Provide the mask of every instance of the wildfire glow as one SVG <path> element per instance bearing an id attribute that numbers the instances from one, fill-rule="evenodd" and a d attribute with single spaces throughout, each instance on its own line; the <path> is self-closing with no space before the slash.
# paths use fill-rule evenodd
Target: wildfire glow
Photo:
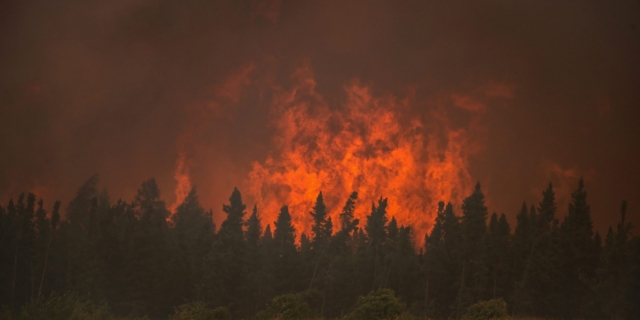
<path id="1" fill-rule="evenodd" d="M 176 168 L 174 174 L 174 178 L 177 183 L 175 190 L 175 201 L 170 207 L 170 211 L 172 214 L 175 213 L 176 209 L 184 200 L 187 196 L 191 188 L 191 184 L 189 176 L 189 169 L 186 158 L 185 153 L 180 153 L 176 162 Z"/>
<path id="2" fill-rule="evenodd" d="M 421 236 L 431 228 L 437 209 L 437 201 L 444 200 L 459 204 L 470 191 L 474 182 L 469 173 L 469 156 L 477 147 L 471 148 L 469 127 L 452 129 L 442 111 L 434 111 L 429 122 L 417 117 L 408 116 L 413 99 L 409 98 L 400 99 L 392 96 L 374 97 L 369 87 L 355 83 L 345 86 L 346 98 L 341 108 L 331 108 L 315 90 L 316 81 L 309 67 L 298 69 L 292 77 L 293 86 L 287 90 L 276 86 L 272 107 L 275 129 L 274 148 L 265 161 L 254 163 L 248 179 L 249 192 L 257 200 L 265 224 L 275 221 L 281 205 L 288 205 L 298 234 L 309 233 L 311 222 L 310 211 L 318 193 L 322 191 L 336 229 L 338 225 L 338 214 L 352 190 L 360 193 L 355 215 L 364 224 L 371 209 L 371 203 L 381 197 L 389 198 L 388 213 L 401 224 L 413 226 L 416 236 Z M 484 108 L 475 101 L 451 95 L 447 99 L 460 108 L 477 112 Z"/>

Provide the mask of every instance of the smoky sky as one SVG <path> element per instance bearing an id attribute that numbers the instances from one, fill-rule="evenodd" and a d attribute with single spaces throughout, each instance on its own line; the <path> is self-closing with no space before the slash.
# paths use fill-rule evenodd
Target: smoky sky
<path id="1" fill-rule="evenodd" d="M 583 175 L 595 225 L 601 232 L 618 221 L 621 200 L 628 200 L 631 220 L 640 224 L 640 58 L 640 5 L 639 1 L 276 1 L 117 1 L 5 1 L 0 6 L 0 193 L 2 203 L 24 191 L 35 191 L 51 206 L 55 198 L 67 203 L 81 184 L 95 172 L 112 199 L 131 200 L 142 181 L 155 176 L 168 203 L 174 202 L 174 171 L 180 142 L 188 155 L 191 181 L 198 189 L 203 206 L 213 208 L 216 221 L 222 220 L 221 206 L 236 185 L 241 187 L 254 161 L 263 161 L 269 152 L 273 130 L 268 103 L 270 86 L 287 86 L 294 69 L 306 63 L 314 72 L 318 92 L 336 109 L 345 98 L 344 85 L 356 81 L 370 87 L 375 95 L 402 95 L 412 90 L 419 101 L 444 93 L 469 92 L 489 83 L 504 83 L 513 89 L 511 99 L 488 104 L 481 121 L 484 133 L 481 150 L 470 158 L 470 174 L 483 184 L 490 211 L 503 212 L 512 220 L 524 200 L 537 205 L 548 182 L 553 182 L 559 197 L 559 216 L 566 214 L 567 198 Z M 226 80 L 244 68 L 252 68 L 246 85 L 241 85 L 237 97 L 221 98 L 219 93 Z M 419 104 L 407 111 L 409 117 L 426 117 L 429 103 Z M 465 123 L 465 114 L 452 112 L 454 122 Z"/>

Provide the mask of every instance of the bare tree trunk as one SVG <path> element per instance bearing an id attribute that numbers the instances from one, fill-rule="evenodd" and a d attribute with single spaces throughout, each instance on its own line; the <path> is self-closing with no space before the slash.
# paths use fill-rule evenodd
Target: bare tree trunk
<path id="1" fill-rule="evenodd" d="M 30 296 L 30 301 L 33 301 L 35 297 L 35 282 L 34 269 L 34 265 L 33 256 L 30 262 L 30 281 L 31 285 Z"/>
<path id="2" fill-rule="evenodd" d="M 496 292 L 497 278 L 498 277 L 494 276 L 494 280 L 493 293 L 493 299 L 497 298 L 496 297 Z"/>
<path id="3" fill-rule="evenodd" d="M 372 286 L 371 290 L 373 291 L 375 289 L 376 285 L 377 273 L 378 265 L 377 260 L 378 262 L 378 246 L 376 246 L 376 255 L 374 259 L 374 275 L 373 279 Z"/>
<path id="4" fill-rule="evenodd" d="M 45 255 L 45 259 L 43 267 L 43 269 L 39 286 L 38 294 L 38 298 L 41 296 L 43 284 L 47 267 L 48 262 L 48 258 L 53 237 L 53 232 L 51 232 L 49 241 Z"/>
<path id="5" fill-rule="evenodd" d="M 321 253 L 321 255 L 319 256 L 314 268 L 314 270 L 310 284 L 308 291 L 308 295 L 310 293 L 314 281 L 318 266 L 319 263 L 326 250 L 329 247 L 330 241 L 325 247 Z"/>
<path id="6" fill-rule="evenodd" d="M 12 298 L 11 303 L 12 307 L 14 306 L 15 302 L 15 290 L 16 286 L 17 270 L 18 249 L 18 244 L 16 244 L 16 246 L 14 254 L 14 266 L 12 284 Z"/>
<path id="7" fill-rule="evenodd" d="M 325 282 L 325 285 L 323 289 L 323 293 L 321 306 L 320 315 L 322 317 L 324 317 L 324 311 L 326 296 L 327 286 Z"/>
<path id="8" fill-rule="evenodd" d="M 458 299 L 456 309 L 456 319 L 459 319 L 460 317 L 460 302 L 464 286 L 464 282 L 465 268 L 466 260 L 463 260 L 463 265 L 462 269 L 461 282 L 459 291 L 458 295 Z"/>
<path id="9" fill-rule="evenodd" d="M 425 295 L 425 317 L 427 316 L 428 306 L 429 288 L 429 286 L 430 270 L 427 274 L 426 282 Z"/>
<path id="10" fill-rule="evenodd" d="M 395 262 L 396 254 L 394 254 L 393 258 L 389 266 L 387 274 L 385 278 L 384 287 L 388 286 L 387 285 L 391 270 L 394 263 Z"/>

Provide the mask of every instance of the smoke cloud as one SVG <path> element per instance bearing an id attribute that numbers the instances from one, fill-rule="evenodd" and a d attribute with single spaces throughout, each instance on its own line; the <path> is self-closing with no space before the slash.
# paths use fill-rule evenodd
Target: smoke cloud
<path id="1" fill-rule="evenodd" d="M 306 145 L 281 118 L 296 110 L 316 128 L 303 127 L 310 136 L 325 132 L 331 137 L 357 136 L 354 128 L 340 132 L 340 126 L 358 117 L 335 121 L 355 110 L 369 117 L 391 113 L 393 119 L 385 129 L 407 140 L 408 145 L 394 144 L 400 150 L 407 150 L 416 164 L 402 163 L 419 173 L 415 205 L 405 223 L 413 223 L 418 210 L 431 217 L 435 200 L 460 202 L 461 193 L 480 180 L 491 211 L 504 212 L 512 220 L 524 200 L 531 204 L 540 201 L 542 190 L 550 180 L 558 187 L 559 215 L 565 215 L 567 198 L 584 175 L 596 228 L 602 231 L 617 220 L 620 201 L 628 200 L 631 221 L 638 225 L 640 159 L 640 89 L 640 4 L 636 1 L 599 2 L 427 1 L 191 1 L 5 1 L 0 7 L 0 199 L 4 203 L 24 191 L 36 192 L 50 207 L 57 198 L 67 203 L 81 184 L 95 172 L 112 199 L 130 200 L 142 181 L 155 176 L 168 204 L 178 203 L 190 187 L 195 186 L 205 207 L 213 209 L 216 223 L 225 218 L 220 206 L 237 185 L 249 203 L 258 202 L 267 224 L 272 222 L 277 201 L 297 203 L 293 195 L 273 196 L 279 191 L 269 188 L 275 175 L 297 169 L 280 165 L 293 163 L 287 152 L 300 152 Z M 339 182 L 325 182 L 316 188 L 337 199 L 330 210 L 338 210 L 350 191 L 345 177 Z M 449 186 L 429 172 L 456 159 Z M 366 211 L 371 197 L 397 197 L 392 190 L 374 190 L 358 204 Z M 305 197 L 295 214 L 304 215 Z M 371 99 L 355 108 L 354 99 Z M 364 121 L 360 128 L 370 131 L 372 123 Z M 342 193 L 330 194 L 339 185 Z M 295 103 L 285 100 L 288 93 Z"/>

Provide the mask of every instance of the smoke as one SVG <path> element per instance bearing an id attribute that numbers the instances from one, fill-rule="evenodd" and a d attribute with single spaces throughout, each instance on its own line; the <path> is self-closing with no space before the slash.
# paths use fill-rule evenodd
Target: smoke
<path id="1" fill-rule="evenodd" d="M 205 207 L 213 209 L 217 223 L 225 217 L 219 208 L 237 185 L 249 203 L 258 202 L 268 222 L 272 221 L 270 203 L 294 201 L 293 191 L 267 189 L 274 177 L 297 169 L 277 167 L 279 163 L 299 163 L 300 177 L 341 169 L 313 163 L 292 156 L 311 145 L 295 137 L 315 137 L 317 132 L 328 132 L 320 141 L 337 157 L 322 156 L 318 159 L 345 159 L 346 151 L 360 152 L 355 172 L 341 171 L 340 178 L 320 178 L 301 199 L 298 214 L 304 215 L 312 193 L 333 190 L 338 209 L 352 189 L 365 188 L 358 176 L 406 166 L 408 172 L 387 173 L 391 182 L 409 179 L 411 188 L 398 182 L 398 189 L 368 185 L 367 197 L 389 196 L 392 204 L 412 207 L 404 220 L 428 231 L 434 200 L 458 201 L 477 179 L 481 182 L 491 209 L 514 217 L 522 201 L 538 203 L 541 191 L 553 177 L 548 168 L 549 162 L 584 176 L 596 226 L 604 230 L 625 198 L 632 213 L 640 196 L 638 157 L 640 129 L 637 125 L 640 75 L 640 6 L 635 0 L 611 3 L 571 2 L 454 1 L 450 2 L 412 1 L 179 1 L 40 1 L 4 1 L 0 9 L 0 198 L 2 204 L 23 191 L 36 191 L 51 205 L 57 198 L 67 203 L 84 180 L 97 173 L 112 199 L 131 200 L 142 181 L 155 176 L 167 202 L 176 206 L 185 190 L 195 186 Z M 310 127 L 297 127 L 279 117 L 287 114 L 305 119 Z M 362 139 L 361 147 L 333 144 L 334 139 Z M 399 195 L 414 187 L 416 191 L 403 201 Z M 361 210 L 367 210 L 369 198 L 361 199 Z M 391 207 L 390 214 L 400 216 L 404 213 Z M 367 121 L 374 116 L 387 125 Z M 254 175 L 263 180 L 249 182 Z"/>

